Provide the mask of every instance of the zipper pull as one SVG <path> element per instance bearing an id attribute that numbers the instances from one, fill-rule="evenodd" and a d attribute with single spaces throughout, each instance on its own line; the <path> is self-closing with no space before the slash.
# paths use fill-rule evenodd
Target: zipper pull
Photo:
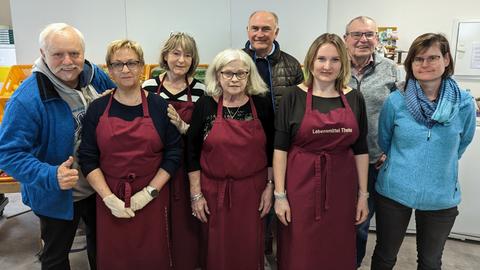
<path id="1" fill-rule="evenodd" d="M 431 136 L 431 129 L 428 129 L 428 132 L 427 141 L 429 141 Z"/>

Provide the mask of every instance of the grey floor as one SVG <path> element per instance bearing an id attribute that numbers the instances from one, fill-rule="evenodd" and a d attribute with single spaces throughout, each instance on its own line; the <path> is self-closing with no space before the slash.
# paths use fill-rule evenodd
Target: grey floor
<path id="1" fill-rule="evenodd" d="M 19 270 L 33 270 L 40 269 L 40 265 L 35 254 L 38 252 L 40 246 L 39 235 L 39 226 L 38 219 L 31 211 L 17 216 L 15 215 L 29 209 L 22 205 L 19 194 L 8 194 L 10 201 L 5 210 L 4 216 L 0 218 L 0 269 Z M 443 257 L 443 270 L 480 270 L 480 242 L 468 242 L 456 240 L 448 240 L 445 249 Z M 399 254 L 396 270 L 409 270 L 416 269 L 416 257 L 415 240 L 414 236 L 407 236 L 403 244 Z M 85 251 L 79 252 L 71 253 L 70 257 L 72 270 L 87 270 L 89 269 Z M 363 265 L 359 270 L 365 270 L 369 269 L 370 263 L 370 258 L 373 248 L 375 240 L 375 234 L 371 233 L 369 239 L 366 258 Z M 83 247 L 85 244 L 83 238 L 79 237 L 75 239 L 74 248 Z M 276 270 L 275 261 L 269 257 L 269 265 L 266 269 Z"/>

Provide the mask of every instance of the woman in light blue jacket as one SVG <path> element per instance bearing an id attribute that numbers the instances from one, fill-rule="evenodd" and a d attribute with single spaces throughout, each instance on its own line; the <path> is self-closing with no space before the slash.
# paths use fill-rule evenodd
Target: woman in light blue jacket
<path id="1" fill-rule="evenodd" d="M 412 209 L 415 209 L 416 231 L 417 235 L 418 269 L 441 269 L 441 259 L 444 246 L 458 213 L 457 206 L 460 202 L 460 190 L 458 180 L 458 161 L 473 137 L 475 129 L 475 109 L 472 97 L 465 91 L 461 89 L 451 77 L 454 67 L 447 38 L 439 34 L 427 33 L 416 38 L 410 47 L 405 63 L 406 75 L 406 84 L 404 89 L 392 93 L 385 102 L 379 118 L 379 145 L 387 155 L 387 159 L 380 171 L 376 185 L 376 189 L 379 195 L 376 199 L 377 210 L 376 215 L 377 242 L 372 259 L 372 269 L 392 269 L 394 265 L 410 219 Z"/>

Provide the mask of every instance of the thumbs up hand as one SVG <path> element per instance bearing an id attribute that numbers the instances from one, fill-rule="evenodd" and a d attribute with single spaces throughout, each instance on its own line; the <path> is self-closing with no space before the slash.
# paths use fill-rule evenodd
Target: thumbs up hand
<path id="1" fill-rule="evenodd" d="M 60 189 L 65 190 L 73 188 L 76 184 L 79 178 L 77 169 L 71 169 L 72 163 L 73 165 L 74 160 L 72 156 L 70 156 L 67 160 L 60 165 L 57 170 L 57 178 L 60 188 Z"/>

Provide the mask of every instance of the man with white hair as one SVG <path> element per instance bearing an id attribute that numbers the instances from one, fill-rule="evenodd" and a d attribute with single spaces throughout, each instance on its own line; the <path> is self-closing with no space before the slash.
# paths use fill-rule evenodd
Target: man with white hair
<path id="1" fill-rule="evenodd" d="M 96 269 L 95 254 L 95 193 L 79 170 L 75 155 L 80 140 L 81 124 L 88 105 L 105 90 L 116 86 L 102 70 L 84 58 L 85 47 L 84 38 L 81 32 L 75 28 L 64 23 L 55 23 L 47 26 L 40 34 L 39 40 L 41 57 L 36 60 L 30 77 L 26 79 L 14 93 L 8 102 L 0 129 L 0 167 L 21 183 L 22 199 L 40 219 L 41 229 L 41 237 L 44 242 L 44 247 L 40 259 L 43 269 L 70 269 L 68 256 L 79 221 L 83 219 L 86 225 L 87 249 L 91 269 Z"/>
<path id="2" fill-rule="evenodd" d="M 360 267 L 365 254 L 369 228 L 371 218 L 375 212 L 374 201 L 376 193 L 374 188 L 380 166 L 382 165 L 386 157 L 378 145 L 377 139 L 378 135 L 378 120 L 379 114 L 385 100 L 390 93 L 395 90 L 397 85 L 402 83 L 404 79 L 399 69 L 393 61 L 384 57 L 375 51 L 378 41 L 376 22 L 371 18 L 366 16 L 360 16 L 352 19 L 347 25 L 344 39 L 349 54 L 351 65 L 351 78 L 349 86 L 362 92 L 366 104 L 368 123 L 368 134 L 367 138 L 369 154 L 368 191 L 370 195 L 368 199 L 369 209 L 369 216 L 365 222 L 357 226 L 357 267 Z"/>
<path id="3" fill-rule="evenodd" d="M 269 94 L 271 98 L 274 109 L 278 108 L 279 102 L 285 91 L 286 87 L 298 85 L 302 82 L 304 78 L 300 63 L 294 57 L 280 49 L 279 43 L 275 40 L 279 34 L 278 17 L 274 12 L 268 11 L 255 11 L 250 15 L 247 28 L 248 40 L 243 50 L 252 57 L 262 78 L 269 88 Z"/>

